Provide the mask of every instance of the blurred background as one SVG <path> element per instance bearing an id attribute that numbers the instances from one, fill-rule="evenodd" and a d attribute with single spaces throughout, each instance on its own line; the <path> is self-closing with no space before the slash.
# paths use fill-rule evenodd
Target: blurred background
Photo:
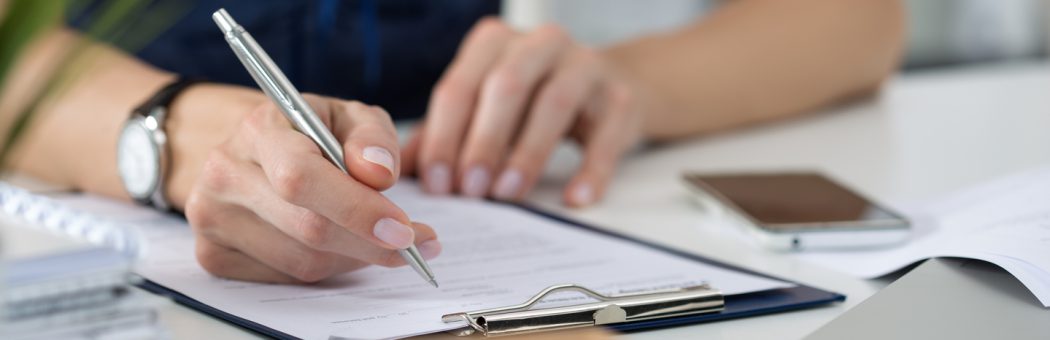
<path id="1" fill-rule="evenodd" d="M 1050 40 L 1050 0 L 906 0 L 907 22 L 907 44 L 902 63 L 902 72 L 919 72 L 949 68 L 1047 59 Z M 502 0 L 502 15 L 511 24 L 524 29 L 555 21 L 565 27 L 577 40 L 596 46 L 611 44 L 638 36 L 672 30 L 710 12 L 727 0 Z M 64 0 L 0 0 L 0 91 L 4 84 L 5 72 L 34 31 L 40 29 L 46 21 L 59 22 L 62 11 L 74 11 L 88 1 Z M 147 28 L 126 36 L 127 24 L 148 1 L 112 0 L 110 10 L 97 25 L 84 31 L 101 40 L 115 42 L 129 50 L 134 50 L 148 43 L 182 14 L 178 9 L 193 1 L 176 1 L 178 6 L 158 8 L 143 20 Z M 139 325 L 148 334 L 164 334 L 156 329 L 151 304 L 143 302 L 124 303 L 139 297 L 127 293 L 125 278 L 129 266 L 118 258 L 103 268 L 80 268 L 86 281 L 95 282 L 98 275 L 107 275 L 106 288 L 118 287 L 118 293 L 103 298 L 123 303 L 120 311 Z M 70 294 L 96 291 L 96 286 L 75 287 L 77 291 L 47 289 L 53 296 L 42 295 L 39 283 L 48 277 L 17 286 L 0 277 L 0 283 L 10 296 L 20 288 L 30 292 L 21 295 L 36 297 L 48 303 L 68 298 Z M 26 320 L 37 316 L 31 308 L 11 308 L 41 303 L 27 300 L 14 303 L 0 302 L 0 323 L 16 319 Z M 39 100 L 39 95 L 21 112 L 4 142 L 0 142 L 0 164 L 5 157 L 2 146 L 12 144 Z M 18 264 L 11 260 L 11 247 L 0 247 L 0 265 L 8 273 L 17 272 Z M 107 324 L 83 326 L 72 331 L 107 329 Z M 58 89 L 58 80 L 49 80 L 45 90 Z M 369 1 L 388 1 L 397 4 L 396 0 L 344 0 L 354 4 Z M 74 259 L 84 258 L 81 252 L 61 255 Z M 33 268 L 33 263 L 21 262 L 22 268 Z M 56 267 L 55 271 L 66 275 L 65 269 Z M 0 327 L 0 338 L 5 338 L 4 327 Z M 43 329 L 50 332 L 69 330 Z M 443 4 L 427 3 L 436 7 Z"/>
<path id="2" fill-rule="evenodd" d="M 908 15 L 908 43 L 903 68 L 909 71 L 992 62 L 1004 62 L 1031 59 L 1041 59 L 1047 57 L 1050 0 L 905 0 Z M 675 28 L 716 7 L 723 1 L 703 0 L 660 0 L 660 7 L 649 2 L 633 0 L 504 0 L 503 15 L 518 27 L 524 28 L 536 26 L 543 22 L 552 21 L 565 25 L 576 39 L 600 46 L 641 34 L 664 31 Z"/>

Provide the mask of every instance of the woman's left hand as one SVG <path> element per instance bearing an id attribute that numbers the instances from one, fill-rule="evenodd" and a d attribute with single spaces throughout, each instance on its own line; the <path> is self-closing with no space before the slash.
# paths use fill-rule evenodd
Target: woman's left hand
<path id="1" fill-rule="evenodd" d="M 563 138 L 571 137 L 582 147 L 583 163 L 563 191 L 564 201 L 571 206 L 586 206 L 601 198 L 621 156 L 639 140 L 643 128 L 638 87 L 630 81 L 598 52 L 574 42 L 560 27 L 548 25 L 527 33 L 516 32 L 497 19 L 487 18 L 480 21 L 466 37 L 451 65 L 434 88 L 426 118 L 403 151 L 404 172 L 419 174 L 426 192 L 437 194 L 459 193 L 471 197 L 487 196 L 503 200 L 520 200 L 528 194 L 539 179 L 552 152 Z"/>

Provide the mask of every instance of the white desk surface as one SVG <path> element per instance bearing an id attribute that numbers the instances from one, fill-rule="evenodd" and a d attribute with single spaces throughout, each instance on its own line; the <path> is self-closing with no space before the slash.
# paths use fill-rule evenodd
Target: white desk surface
<path id="1" fill-rule="evenodd" d="M 683 171 L 810 169 L 820 170 L 879 200 L 895 202 L 929 199 L 959 188 L 1050 161 L 1050 64 L 1032 63 L 930 71 L 899 76 L 891 80 L 878 98 L 812 115 L 725 134 L 695 139 L 631 156 L 625 160 L 603 204 L 577 212 L 560 207 L 559 186 L 577 161 L 570 153 L 559 154 L 544 185 L 531 197 L 534 203 L 596 225 L 738 265 L 848 295 L 846 303 L 815 309 L 629 334 L 626 338 L 643 339 L 693 338 L 716 339 L 798 339 L 810 333 L 883 288 L 888 282 L 857 279 L 767 251 L 758 251 L 739 238 L 728 235 L 723 226 L 704 223 L 701 213 L 688 201 L 688 192 L 679 179 Z M 162 317 L 177 338 L 246 338 L 254 335 L 173 303 L 162 310 Z"/>

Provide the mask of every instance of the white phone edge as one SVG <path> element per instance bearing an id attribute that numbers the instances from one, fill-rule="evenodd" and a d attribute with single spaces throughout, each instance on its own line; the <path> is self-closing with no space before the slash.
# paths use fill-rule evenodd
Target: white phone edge
<path id="1" fill-rule="evenodd" d="M 750 223 L 744 223 L 746 230 L 764 246 L 771 249 L 781 251 L 830 250 L 857 250 L 869 248 L 882 248 L 900 244 L 908 240 L 910 233 L 910 228 L 906 227 L 858 230 L 852 229 L 840 229 L 810 230 L 803 232 L 774 232 Z"/>

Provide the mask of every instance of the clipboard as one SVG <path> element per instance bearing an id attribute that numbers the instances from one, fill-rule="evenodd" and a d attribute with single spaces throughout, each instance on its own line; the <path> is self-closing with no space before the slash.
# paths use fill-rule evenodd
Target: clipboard
<path id="1" fill-rule="evenodd" d="M 656 317 L 633 320 L 626 319 L 618 322 L 600 322 L 593 313 L 589 315 L 591 324 L 598 324 L 618 332 L 631 332 L 776 313 L 817 307 L 844 301 L 847 296 L 796 283 L 796 287 L 774 289 L 742 294 L 723 295 L 710 287 L 692 287 L 696 289 L 710 289 L 715 293 L 704 297 L 707 304 L 700 305 L 691 313 L 670 313 Z M 562 223 L 567 226 L 573 227 L 629 242 L 687 259 L 730 270 L 787 282 L 792 282 L 769 275 L 734 266 L 696 255 L 680 251 L 656 244 L 592 226 L 527 205 L 506 203 L 497 203 L 516 207 L 536 215 Z M 139 287 L 156 294 L 169 297 L 178 303 L 229 323 L 267 337 L 282 339 L 297 339 L 296 337 L 216 308 L 149 280 L 145 279 L 138 283 Z M 538 293 L 533 299 L 542 298 L 546 291 L 565 286 L 588 289 L 570 284 L 552 286 Z M 606 297 L 612 300 L 621 301 L 622 296 Z M 520 305 L 501 308 L 526 307 L 527 302 Z M 719 297 L 719 303 L 713 303 L 712 296 Z M 656 294 L 675 293 L 673 292 L 647 292 Z M 445 316 L 452 318 L 463 316 Z"/>
<path id="2" fill-rule="evenodd" d="M 465 322 L 466 326 L 447 332 L 459 336 L 467 336 L 479 333 L 485 336 L 496 336 L 522 334 L 603 325 L 609 325 L 682 316 L 721 312 L 724 308 L 724 297 L 722 293 L 706 284 L 660 291 L 648 291 L 608 296 L 575 284 L 564 284 L 551 286 L 542 290 L 534 296 L 521 304 L 475 311 L 447 314 L 442 317 L 444 323 L 456 323 Z M 568 290 L 580 292 L 596 300 L 595 302 L 539 309 L 531 309 L 549 294 Z"/>

